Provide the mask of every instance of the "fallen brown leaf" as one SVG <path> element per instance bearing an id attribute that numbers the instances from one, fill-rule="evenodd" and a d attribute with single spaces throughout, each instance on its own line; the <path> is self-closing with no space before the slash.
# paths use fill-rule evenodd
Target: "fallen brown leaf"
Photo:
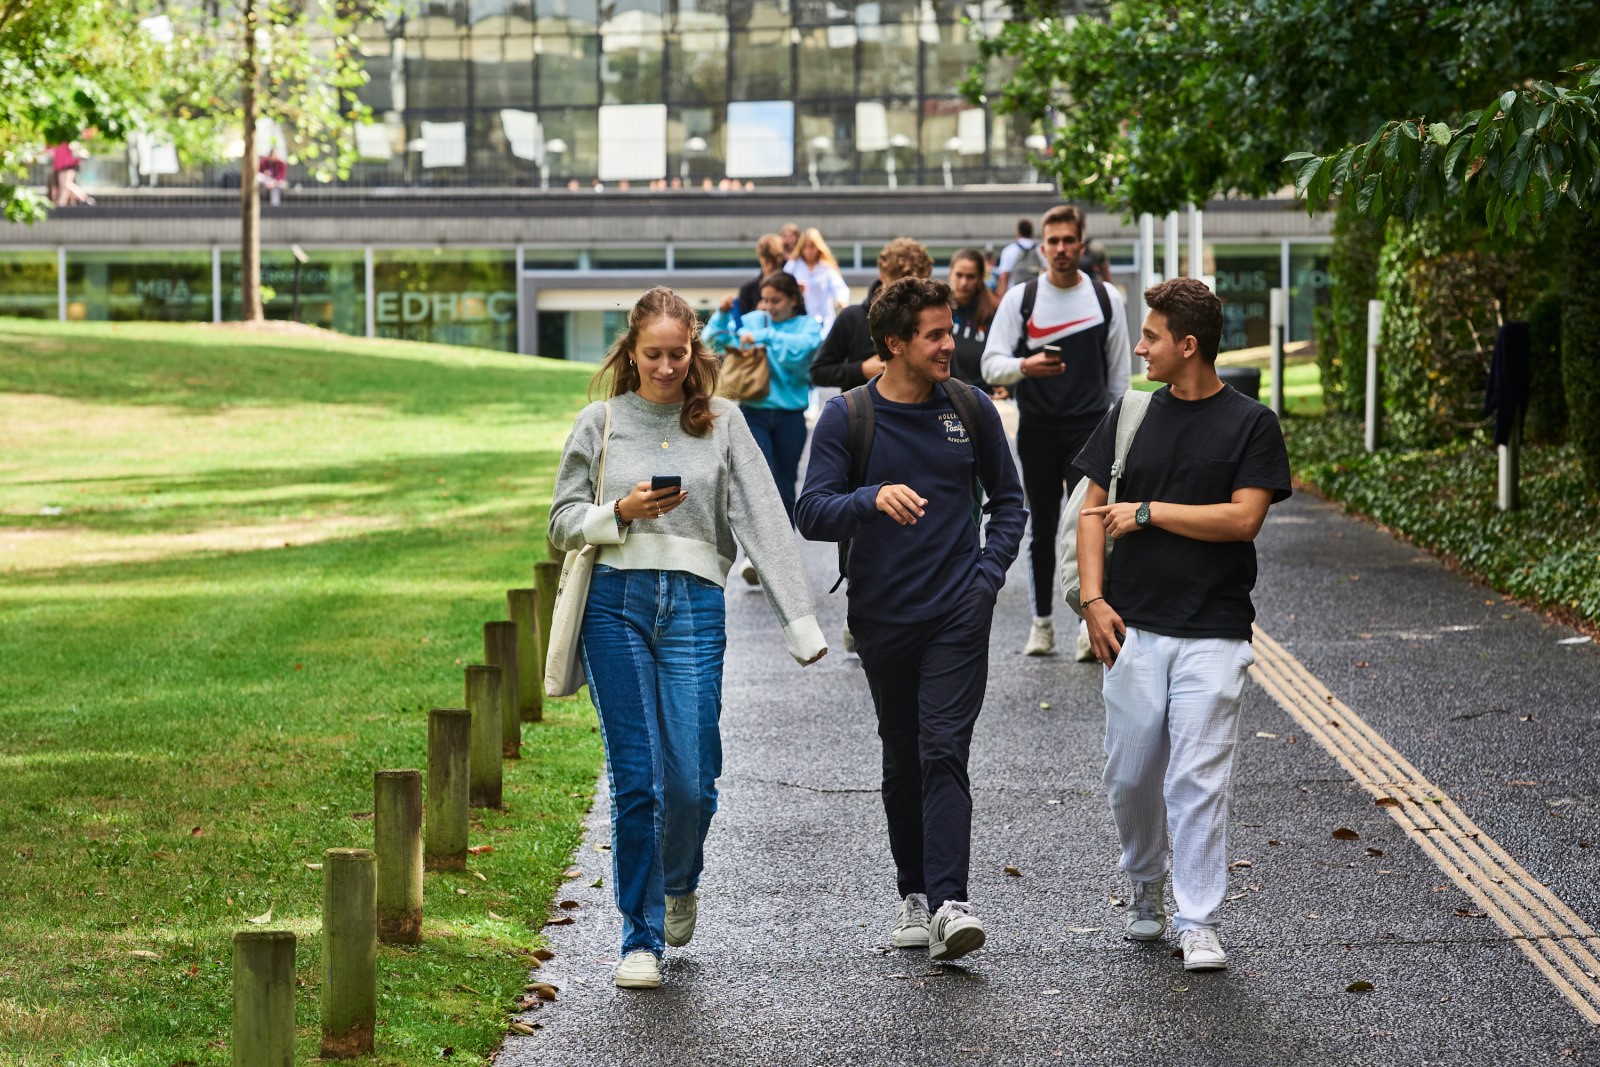
<path id="1" fill-rule="evenodd" d="M 546 926 L 554 926 L 571 925 L 574 921 L 573 917 L 569 915 L 564 915 L 548 918 L 544 924 Z"/>
<path id="2" fill-rule="evenodd" d="M 137 949 L 129 951 L 129 955 L 140 959 L 151 960 L 161 960 L 160 954 L 150 950 Z"/>
<path id="3" fill-rule="evenodd" d="M 1346 992 L 1368 992 L 1373 990 L 1374 986 L 1372 982 L 1365 980 L 1357 980 L 1346 986 Z"/>
<path id="4" fill-rule="evenodd" d="M 514 1032 L 525 1035 L 531 1035 L 536 1033 L 536 1026 L 519 1021 L 513 1021 L 509 1024 L 509 1028 Z"/>
<path id="5" fill-rule="evenodd" d="M 1253 861 L 1249 859 L 1241 859 L 1233 861 L 1229 865 L 1229 869 L 1233 870 L 1248 869 L 1253 868 Z"/>
<path id="6" fill-rule="evenodd" d="M 1370 857 L 1382 857 L 1384 854 L 1382 850 L 1372 847 L 1367 847 L 1365 850 L 1365 854 Z"/>
<path id="7" fill-rule="evenodd" d="M 1373 801 L 1376 806 L 1389 808 L 1402 806 L 1402 801 L 1391 796 L 1377 798 Z"/>
<path id="8" fill-rule="evenodd" d="M 547 948 L 540 948 L 533 951 L 532 956 L 541 961 L 548 961 L 555 958 L 555 953 L 551 950 Z"/>
<path id="9" fill-rule="evenodd" d="M 1017 866 L 1011 865 L 1004 866 L 1004 874 L 1008 876 L 1017 877 L 1022 877 L 1022 872 Z"/>
<path id="10" fill-rule="evenodd" d="M 1345 827 L 1339 827 L 1334 830 L 1331 835 L 1333 839 L 1342 840 L 1358 840 L 1360 837 L 1359 833 L 1352 829 Z"/>
<path id="11" fill-rule="evenodd" d="M 472 855 L 484 855 L 494 852 L 494 845 L 484 844 L 482 845 L 470 846 L 466 851 Z"/>
<path id="12" fill-rule="evenodd" d="M 534 982 L 525 987 L 527 991 L 532 993 L 541 1000 L 552 1002 L 557 1000 L 558 988 L 555 984 L 544 982 Z"/>

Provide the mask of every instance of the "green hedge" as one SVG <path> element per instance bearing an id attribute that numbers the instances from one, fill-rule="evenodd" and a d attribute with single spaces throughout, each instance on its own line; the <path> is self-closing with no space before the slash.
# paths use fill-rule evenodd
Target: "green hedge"
<path id="1" fill-rule="evenodd" d="M 1595 255 L 1600 228 L 1592 219 L 1585 219 L 1568 234 L 1563 290 L 1565 301 L 1561 328 L 1562 370 L 1571 439 L 1586 472 L 1590 489 L 1600 491 L 1600 264 Z"/>
<path id="2" fill-rule="evenodd" d="M 1347 204 L 1340 202 L 1331 227 L 1334 240 L 1330 255 L 1330 303 L 1316 309 L 1314 321 L 1318 363 L 1326 409 L 1360 414 L 1364 408 L 1368 301 L 1377 297 L 1378 258 L 1383 242 L 1383 230 Z"/>
<path id="3" fill-rule="evenodd" d="M 1561 319 L 1564 300 L 1561 292 L 1548 292 L 1534 302 L 1527 312 L 1531 346 L 1531 366 L 1528 409 L 1524 426 L 1526 440 L 1556 443 L 1565 437 L 1568 419 L 1561 369 Z"/>
<path id="4" fill-rule="evenodd" d="M 1530 445 L 1522 452 L 1522 510 L 1503 514 L 1495 508 L 1496 455 L 1486 432 L 1427 450 L 1363 452 L 1361 421 L 1348 416 L 1286 420 L 1284 426 L 1295 475 L 1330 499 L 1460 563 L 1463 568 L 1501 591 L 1573 612 L 1592 624 L 1600 624 L 1600 492 L 1585 484 L 1574 445 Z"/>

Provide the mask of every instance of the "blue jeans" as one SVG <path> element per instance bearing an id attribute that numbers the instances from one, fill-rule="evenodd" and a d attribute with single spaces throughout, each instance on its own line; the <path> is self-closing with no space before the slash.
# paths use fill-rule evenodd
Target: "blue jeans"
<path id="1" fill-rule="evenodd" d="M 799 463 L 805 448 L 807 432 L 804 411 L 743 407 L 742 412 L 760 450 L 766 460 L 791 524 L 793 524 Z"/>
<path id="2" fill-rule="evenodd" d="M 623 920 L 622 953 L 648 949 L 659 957 L 664 951 L 665 898 L 696 891 L 703 866 L 703 843 L 716 807 L 722 757 L 719 726 L 725 642 L 725 608 L 722 588 L 704 579 L 679 571 L 622 570 L 596 565 L 585 611 L 580 652 L 592 699 L 598 711 L 605 749 L 612 807 L 613 892 Z"/>

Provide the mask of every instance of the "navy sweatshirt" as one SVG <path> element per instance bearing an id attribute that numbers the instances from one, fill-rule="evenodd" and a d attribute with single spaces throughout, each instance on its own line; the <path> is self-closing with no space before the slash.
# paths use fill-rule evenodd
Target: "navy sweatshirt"
<path id="1" fill-rule="evenodd" d="M 884 400 L 874 379 L 868 386 L 875 406 L 875 436 L 863 487 L 849 493 L 846 401 L 838 396 L 827 402 L 815 427 L 804 488 L 795 508 L 796 525 L 805 538 L 822 541 L 852 540 L 847 570 L 850 615 L 873 621 L 907 623 L 926 621 L 946 612 L 976 575 L 997 594 L 1018 551 L 1027 516 L 1022 490 L 999 415 L 986 395 L 974 393 L 983 418 L 980 452 L 942 389 L 963 387 L 957 381 L 936 388 L 929 401 L 912 405 Z M 904 527 L 876 509 L 877 492 L 885 484 L 905 484 L 928 501 L 923 518 Z M 987 495 L 983 511 L 988 517 L 982 539 L 972 517 L 972 481 L 975 469 Z"/>

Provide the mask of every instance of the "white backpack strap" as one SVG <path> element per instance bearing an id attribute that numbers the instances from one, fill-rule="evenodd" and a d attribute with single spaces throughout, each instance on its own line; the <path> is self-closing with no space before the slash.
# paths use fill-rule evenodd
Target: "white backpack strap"
<path id="1" fill-rule="evenodd" d="M 1120 476 L 1125 471 L 1128 454 L 1133 440 L 1148 410 L 1151 394 L 1136 390 L 1131 390 L 1122 397 L 1116 430 L 1114 460 L 1111 468 L 1107 499 L 1108 504 L 1117 502 L 1117 493 Z"/>
<path id="2" fill-rule="evenodd" d="M 611 403 L 609 399 L 605 401 L 605 429 L 600 436 L 600 477 L 595 484 L 595 504 L 605 504 L 605 454 L 606 446 L 611 444 Z"/>

